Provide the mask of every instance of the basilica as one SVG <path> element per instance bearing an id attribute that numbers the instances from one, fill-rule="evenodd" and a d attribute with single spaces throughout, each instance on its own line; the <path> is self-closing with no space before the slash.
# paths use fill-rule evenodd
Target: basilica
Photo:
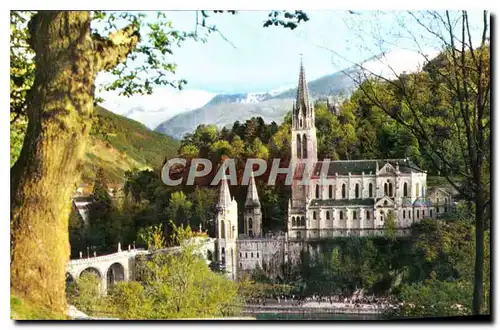
<path id="1" fill-rule="evenodd" d="M 255 180 L 252 175 L 249 184 L 243 219 L 245 232 L 238 236 L 238 214 L 237 203 L 231 196 L 226 180 L 222 180 L 217 205 L 215 251 L 216 261 L 223 264 L 229 277 L 235 279 L 238 272 L 250 270 L 265 263 L 281 263 L 300 259 L 300 252 L 309 241 L 341 236 L 355 236 L 382 235 L 389 220 L 396 228 L 397 235 L 407 235 L 412 223 L 420 221 L 425 218 L 436 218 L 442 214 L 450 212 L 453 204 L 451 193 L 441 188 L 427 189 L 427 173 L 405 159 L 342 160 L 334 161 L 317 159 L 317 143 L 314 108 L 309 96 L 304 68 L 301 62 L 296 100 L 292 112 L 291 161 L 295 170 L 292 185 L 292 192 L 288 207 L 288 213 L 284 218 L 286 222 L 286 232 L 282 234 L 263 234 L 261 226 L 262 220 L 262 212 Z M 310 179 L 306 185 L 300 183 L 306 173 Z"/>

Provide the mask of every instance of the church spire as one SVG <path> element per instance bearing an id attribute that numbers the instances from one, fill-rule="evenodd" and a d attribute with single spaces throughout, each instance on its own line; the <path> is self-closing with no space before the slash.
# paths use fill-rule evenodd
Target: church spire
<path id="1" fill-rule="evenodd" d="M 247 196 L 245 204 L 245 206 L 253 206 L 260 207 L 260 203 L 258 194 L 256 186 L 254 177 L 253 172 L 251 173 L 250 182 L 248 188 Z"/>
<path id="2" fill-rule="evenodd" d="M 217 208 L 223 208 L 228 209 L 231 205 L 231 197 L 226 178 L 221 179 L 221 184 L 219 190 L 219 197 L 217 205 Z"/>
<path id="3" fill-rule="evenodd" d="M 297 111 L 303 110 L 304 114 L 309 107 L 309 96 L 307 82 L 305 75 L 305 72 L 303 64 L 302 57 L 301 58 L 300 67 L 299 80 L 298 85 L 296 102 L 295 107 Z"/>

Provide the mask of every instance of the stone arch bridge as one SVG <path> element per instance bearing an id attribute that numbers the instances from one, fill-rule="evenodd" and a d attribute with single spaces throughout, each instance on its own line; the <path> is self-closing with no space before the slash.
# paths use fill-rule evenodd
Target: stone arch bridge
<path id="1" fill-rule="evenodd" d="M 67 283 L 74 281 L 83 274 L 88 273 L 92 273 L 96 275 L 101 282 L 101 290 L 107 293 L 107 289 L 119 281 L 133 281 L 136 277 L 136 256 L 149 254 L 149 251 L 141 249 L 135 249 L 123 251 L 119 248 L 118 252 L 102 256 L 76 259 L 70 260 L 66 267 L 66 279 Z M 214 253 L 214 241 L 211 237 L 203 240 L 199 252 L 209 264 L 209 255 Z M 175 247 L 165 248 L 161 250 L 166 253 L 172 253 L 181 249 L 179 246 Z"/>

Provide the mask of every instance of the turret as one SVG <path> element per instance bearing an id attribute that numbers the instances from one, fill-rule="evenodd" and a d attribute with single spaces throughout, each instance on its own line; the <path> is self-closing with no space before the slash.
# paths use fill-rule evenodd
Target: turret
<path id="1" fill-rule="evenodd" d="M 248 188 L 247 196 L 245 204 L 244 225 L 245 235 L 252 237 L 257 236 L 261 236 L 261 225 L 262 219 L 261 206 L 255 182 L 254 176 L 252 171 Z"/>

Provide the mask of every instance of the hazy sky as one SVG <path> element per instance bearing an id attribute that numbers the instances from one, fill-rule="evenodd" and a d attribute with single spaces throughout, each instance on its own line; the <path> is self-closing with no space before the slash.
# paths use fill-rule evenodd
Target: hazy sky
<path id="1" fill-rule="evenodd" d="M 333 73 L 381 53 L 381 50 L 402 49 L 416 49 L 412 35 L 418 38 L 423 49 L 439 48 L 435 38 L 421 40 L 421 36 L 429 37 L 406 12 L 361 12 L 352 15 L 346 11 L 306 11 L 310 20 L 302 23 L 294 31 L 280 27 L 262 27 L 270 11 L 238 11 L 235 16 L 228 13 L 220 14 L 212 14 L 207 23 L 215 25 L 230 42 L 226 41 L 216 33 L 211 34 L 206 43 L 191 41 L 184 42 L 180 48 L 174 48 L 173 61 L 179 66 L 174 79 L 185 79 L 189 82 L 184 89 L 218 93 L 265 92 L 279 87 L 296 85 L 301 54 L 302 54 L 308 80 L 313 80 L 327 74 Z M 194 29 L 196 16 L 195 11 L 168 11 L 167 14 L 176 29 L 187 31 Z M 169 106 L 168 101 L 159 94 L 173 94 L 177 93 L 169 87 L 158 89 L 156 95 L 149 97 L 151 104 L 142 108 L 158 108 L 162 104 Z M 133 107 L 133 101 L 108 93 L 107 98 L 117 104 L 113 111 L 124 112 L 126 108 Z M 481 18 L 481 12 L 471 13 L 470 21 L 474 22 Z M 174 106 L 172 112 L 193 108 L 190 106 L 182 107 Z M 152 22 L 157 12 L 147 12 Z M 204 94 L 199 103 L 207 102 Z M 379 39 L 385 39 L 385 44 L 378 44 Z M 334 55 L 324 47 L 335 51 Z M 203 105 L 195 102 L 194 107 Z M 403 57 L 399 61 L 406 61 Z"/>

